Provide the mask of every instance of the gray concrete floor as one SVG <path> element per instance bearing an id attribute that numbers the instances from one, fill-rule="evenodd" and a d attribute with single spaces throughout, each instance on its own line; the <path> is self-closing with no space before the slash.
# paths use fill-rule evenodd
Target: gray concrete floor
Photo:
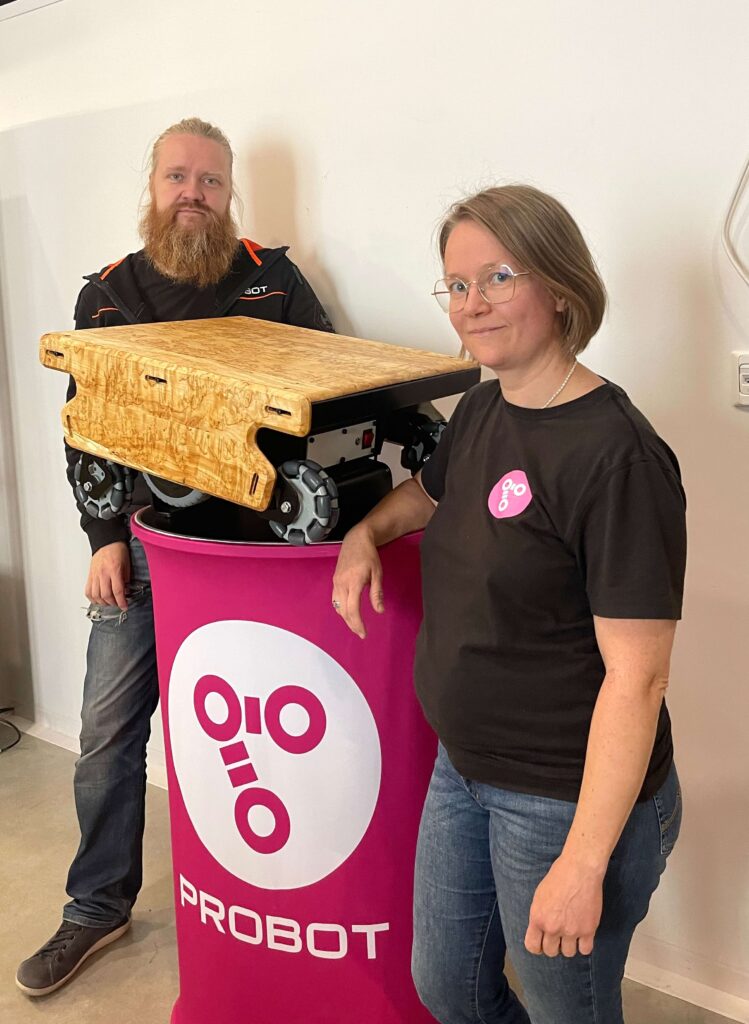
<path id="1" fill-rule="evenodd" d="M 144 862 L 144 886 L 136 907 L 132 930 L 114 945 L 93 956 L 69 985 L 46 997 L 28 1000 L 13 984 L 17 964 L 45 942 L 59 925 L 67 867 L 78 843 L 71 784 L 74 756 L 66 751 L 25 735 L 18 746 L 0 756 L 0 887 L 3 926 L 0 930 L 0 1020 L 9 1024 L 37 1024 L 41 1021 L 68 1024 L 167 1024 L 178 988 L 171 877 L 167 793 L 149 786 Z M 730 1024 L 728 1019 L 630 982 L 625 982 L 624 995 L 626 1024 Z"/>
<path id="2" fill-rule="evenodd" d="M 167 800 L 167 793 L 149 785 L 144 863 L 144 886 L 138 901 L 131 930 L 121 940 L 91 957 L 70 984 L 49 996 L 29 1000 L 14 986 L 16 965 L 43 944 L 60 924 L 67 868 L 77 847 L 78 837 L 71 785 L 74 754 L 25 735 L 18 746 L 0 755 L 0 888 L 3 926 L 0 930 L 0 1021 L 15 1024 L 45 1021 L 65 1024 L 167 1024 L 178 990 Z"/>

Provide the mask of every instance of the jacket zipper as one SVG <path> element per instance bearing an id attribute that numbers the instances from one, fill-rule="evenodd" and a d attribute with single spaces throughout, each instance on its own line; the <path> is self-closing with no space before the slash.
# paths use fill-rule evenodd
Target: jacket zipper
<path id="1" fill-rule="evenodd" d="M 99 288 L 113 303 L 128 322 L 134 325 L 140 323 L 139 319 L 120 298 L 108 283 L 101 281 L 97 275 L 93 275 L 85 278 Z"/>
<path id="2" fill-rule="evenodd" d="M 282 247 L 276 251 L 273 257 L 263 261 L 262 266 L 258 267 L 247 277 L 243 281 L 217 311 L 214 316 L 219 317 L 224 316 L 228 310 L 232 307 L 247 288 L 253 286 L 256 282 L 262 278 L 263 274 L 278 262 L 288 251 L 288 247 Z"/>

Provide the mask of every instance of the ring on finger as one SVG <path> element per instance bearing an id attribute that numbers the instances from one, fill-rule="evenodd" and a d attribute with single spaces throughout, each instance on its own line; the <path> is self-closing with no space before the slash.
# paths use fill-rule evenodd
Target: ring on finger
<path id="1" fill-rule="evenodd" d="M 332 605 L 335 611 L 341 610 L 340 609 L 340 602 L 339 602 L 335 599 L 332 600 Z"/>

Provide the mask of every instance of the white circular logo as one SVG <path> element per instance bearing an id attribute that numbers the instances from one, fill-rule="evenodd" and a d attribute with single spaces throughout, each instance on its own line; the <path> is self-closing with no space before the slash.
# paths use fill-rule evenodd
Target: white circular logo
<path id="1" fill-rule="evenodd" d="M 248 883 L 264 889 L 291 889 L 309 885 L 329 875 L 349 858 L 365 834 L 378 800 L 381 772 L 381 755 L 377 728 L 369 707 L 357 684 L 331 656 L 312 643 L 288 631 L 262 623 L 234 620 L 210 623 L 194 631 L 183 642 L 174 661 L 169 685 L 168 708 L 173 760 L 182 795 L 192 824 L 205 847 L 224 868 Z"/>

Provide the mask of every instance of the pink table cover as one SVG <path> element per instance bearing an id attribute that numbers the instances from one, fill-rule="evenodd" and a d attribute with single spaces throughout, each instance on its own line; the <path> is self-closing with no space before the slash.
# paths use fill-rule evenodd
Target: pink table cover
<path id="1" fill-rule="evenodd" d="M 144 543 L 152 576 L 170 804 L 180 985 L 171 1024 L 427 1024 L 434 1020 L 420 1004 L 410 977 L 413 863 L 420 814 L 437 744 L 423 719 L 412 688 L 413 651 L 421 610 L 417 534 L 404 537 L 383 549 L 386 613 L 379 616 L 364 608 L 369 637 L 363 642 L 348 631 L 331 607 L 331 579 L 340 545 L 232 544 L 186 539 L 146 527 L 135 519 L 132 532 Z"/>

